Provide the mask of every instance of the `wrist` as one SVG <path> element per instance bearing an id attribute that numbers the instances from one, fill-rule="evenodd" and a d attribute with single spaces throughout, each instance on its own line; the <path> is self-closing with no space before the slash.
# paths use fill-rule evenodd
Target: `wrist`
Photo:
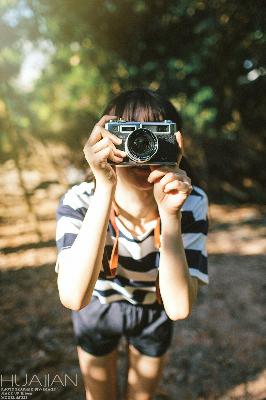
<path id="1" fill-rule="evenodd" d="M 99 194 L 104 197 L 102 198 L 111 197 L 113 199 L 116 187 L 116 184 L 113 184 L 107 181 L 99 180 L 96 181 L 95 189 L 95 193 Z"/>
<path id="2" fill-rule="evenodd" d="M 161 220 L 161 232 L 163 236 L 166 235 L 166 236 L 170 235 L 176 237 L 180 234 L 181 236 L 181 212 L 177 212 L 176 214 L 171 214 L 163 212 L 160 212 L 160 209 L 159 212 Z"/>
<path id="3" fill-rule="evenodd" d="M 95 187 L 104 192 L 110 192 L 115 191 L 116 186 L 117 182 L 115 178 L 113 177 L 96 177 L 95 182 L 96 180 Z"/>
<path id="4" fill-rule="evenodd" d="M 181 215 L 181 210 L 177 210 L 176 212 L 172 213 L 167 212 L 159 207 L 158 208 L 159 213 L 161 220 L 161 221 L 165 221 L 166 223 L 168 222 L 181 223 L 182 213 Z"/>

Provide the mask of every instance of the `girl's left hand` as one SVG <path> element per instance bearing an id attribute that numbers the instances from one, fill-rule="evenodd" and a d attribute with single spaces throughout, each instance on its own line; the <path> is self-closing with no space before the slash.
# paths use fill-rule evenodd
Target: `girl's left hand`
<path id="1" fill-rule="evenodd" d="M 183 152 L 182 136 L 180 132 L 176 132 L 176 139 L 181 151 L 179 159 L 177 160 L 177 164 L 173 166 L 157 166 L 151 167 L 152 171 L 147 179 L 150 183 L 154 182 L 154 196 L 158 206 L 159 212 L 161 212 L 172 215 L 177 215 L 192 190 L 191 179 L 187 175 L 185 171 L 180 169 L 179 166 Z"/>

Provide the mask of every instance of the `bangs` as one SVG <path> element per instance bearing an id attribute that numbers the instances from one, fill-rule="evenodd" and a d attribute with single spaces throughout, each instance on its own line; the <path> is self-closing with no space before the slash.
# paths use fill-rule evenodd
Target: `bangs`
<path id="1" fill-rule="evenodd" d="M 166 120 L 171 120 L 177 124 L 177 128 L 181 129 L 181 117 L 171 103 L 159 94 L 148 89 L 138 88 L 136 89 L 127 91 L 120 94 L 113 99 L 104 110 L 103 115 L 114 115 L 127 121 L 135 121 L 154 122 Z"/>
<path id="2" fill-rule="evenodd" d="M 115 107 L 114 111 L 114 115 L 116 115 L 128 121 L 157 121 L 164 120 L 165 116 L 163 112 L 159 107 L 155 107 L 150 104 L 146 103 L 142 103 L 139 101 L 134 102 L 130 101 L 121 107 Z"/>
<path id="3" fill-rule="evenodd" d="M 164 120 L 166 116 L 163 108 L 160 103 L 153 94 L 143 90 L 136 90 L 123 93 L 111 102 L 110 107 L 107 108 L 105 113 L 112 115 L 116 115 L 118 118 L 122 118 L 128 121 L 157 121 Z"/>

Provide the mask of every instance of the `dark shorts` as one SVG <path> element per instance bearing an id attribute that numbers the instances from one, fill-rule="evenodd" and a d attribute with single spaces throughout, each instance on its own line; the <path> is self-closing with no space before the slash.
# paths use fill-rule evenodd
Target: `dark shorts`
<path id="1" fill-rule="evenodd" d="M 173 322 L 167 315 L 163 307 L 159 304 L 151 305 L 134 305 L 125 300 L 121 301 L 116 301 L 109 304 L 101 304 L 99 300 L 96 296 L 92 296 L 91 302 L 85 307 L 79 311 L 72 311 L 72 317 L 76 342 L 82 349 L 91 354 L 97 356 L 105 355 L 111 352 L 117 347 L 121 337 L 125 336 L 128 342 L 143 354 L 154 357 L 158 357 L 164 354 L 170 345 L 173 332 Z"/>

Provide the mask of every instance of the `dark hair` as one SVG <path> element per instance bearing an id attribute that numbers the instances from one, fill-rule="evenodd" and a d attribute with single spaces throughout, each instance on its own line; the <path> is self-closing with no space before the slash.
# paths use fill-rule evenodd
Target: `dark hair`
<path id="1" fill-rule="evenodd" d="M 168 119 L 176 123 L 178 131 L 181 129 L 181 119 L 180 115 L 170 101 L 164 98 L 159 94 L 148 89 L 138 88 L 124 92 L 115 97 L 106 107 L 103 114 L 115 115 L 120 118 L 130 121 L 137 121 L 141 119 L 145 121 L 158 121 Z"/>
<path id="2" fill-rule="evenodd" d="M 126 91 L 121 93 L 111 100 L 103 112 L 103 115 L 114 115 L 129 121 L 137 121 L 141 119 L 145 121 L 159 121 L 167 119 L 175 122 L 178 130 L 182 130 L 182 121 L 179 113 L 170 101 L 165 98 L 160 94 L 149 89 L 143 88 L 137 88 L 135 89 Z M 183 156 L 180 164 L 180 168 L 185 170 L 190 178 L 192 179 L 192 183 L 198 185 L 198 181 L 185 157 Z"/>

